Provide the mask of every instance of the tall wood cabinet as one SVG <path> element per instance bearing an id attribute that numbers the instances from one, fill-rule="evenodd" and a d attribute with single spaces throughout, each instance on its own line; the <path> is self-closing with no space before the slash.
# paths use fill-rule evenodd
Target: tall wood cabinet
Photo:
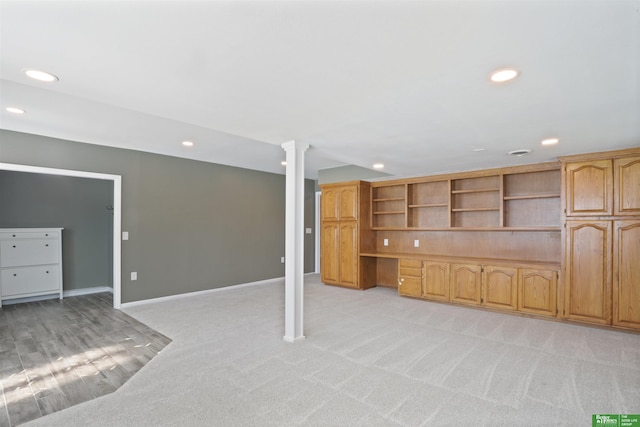
<path id="1" fill-rule="evenodd" d="M 359 254 L 361 249 L 368 249 L 371 243 L 369 220 L 369 183 L 361 181 L 355 181 L 346 183 L 321 185 L 321 279 L 324 283 L 361 289 L 365 289 L 376 284 L 366 279 L 366 271 L 360 268 Z"/>
<path id="2" fill-rule="evenodd" d="M 640 148 L 603 153 L 563 157 L 565 214 L 565 270 L 564 315 L 567 319 L 636 329 L 640 329 Z"/>

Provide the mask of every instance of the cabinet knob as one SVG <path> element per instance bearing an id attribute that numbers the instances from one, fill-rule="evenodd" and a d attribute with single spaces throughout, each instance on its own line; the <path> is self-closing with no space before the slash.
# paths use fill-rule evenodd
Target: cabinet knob
<path id="1" fill-rule="evenodd" d="M 46 244 L 44 245 L 47 247 L 50 245 Z"/>
<path id="2" fill-rule="evenodd" d="M 14 248 L 16 248 L 16 245 L 11 246 Z"/>
<path id="3" fill-rule="evenodd" d="M 14 235 L 13 233 L 12 237 L 16 237 L 15 233 Z"/>
<path id="4" fill-rule="evenodd" d="M 47 274 L 49 274 L 49 271 L 46 271 Z"/>
<path id="5" fill-rule="evenodd" d="M 18 274 L 14 273 L 13 276 L 16 277 L 17 275 Z"/>

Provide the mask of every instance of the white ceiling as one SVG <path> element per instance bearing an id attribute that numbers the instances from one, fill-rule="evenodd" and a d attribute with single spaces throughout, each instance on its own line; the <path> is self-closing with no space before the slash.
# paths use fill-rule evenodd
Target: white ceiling
<path id="1" fill-rule="evenodd" d="M 1 0 L 0 5 L 0 93 L 2 108 L 0 128 L 96 144 L 130 148 L 284 174 L 282 143 L 293 140 L 308 144 L 306 177 L 315 178 L 319 169 L 351 164 L 371 168 L 376 161 L 386 164 L 385 171 L 398 177 L 549 161 L 560 155 L 640 146 L 640 0 L 378 1 L 111 1 Z M 490 71 L 510 65 L 522 71 L 517 80 L 500 85 L 488 81 Z M 22 72 L 29 67 L 57 74 L 61 81 L 47 84 L 31 80 Z M 524 148 L 534 150 L 528 157 L 506 156 L 507 151 Z M 540 140 L 554 136 L 562 140 L 558 146 L 541 147 Z M 7 106 L 20 107 L 28 112 L 19 116 L 4 111 Z M 185 138 L 197 144 L 189 150 L 179 144 Z"/>

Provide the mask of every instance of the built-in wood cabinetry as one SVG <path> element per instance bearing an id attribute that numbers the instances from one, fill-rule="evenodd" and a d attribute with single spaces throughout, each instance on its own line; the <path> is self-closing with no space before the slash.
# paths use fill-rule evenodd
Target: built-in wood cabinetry
<path id="1" fill-rule="evenodd" d="M 571 320 L 629 328 L 640 329 L 640 148 L 613 152 L 561 157 L 565 174 L 565 234 L 566 238 L 564 268 L 565 272 L 564 317 Z"/>
<path id="2" fill-rule="evenodd" d="M 360 180 L 347 183 L 322 185 L 321 208 L 321 278 L 324 283 L 362 289 L 375 285 L 371 280 L 366 280 L 370 273 L 361 269 L 359 255 L 361 248 L 366 249 L 371 241 L 369 222 L 369 184 Z"/>
<path id="3" fill-rule="evenodd" d="M 328 283 L 363 289 L 377 284 L 397 288 L 399 295 L 562 319 L 640 330 L 640 148 L 611 152 L 561 157 L 560 162 L 366 183 L 360 181 L 322 186 L 322 280 Z"/>

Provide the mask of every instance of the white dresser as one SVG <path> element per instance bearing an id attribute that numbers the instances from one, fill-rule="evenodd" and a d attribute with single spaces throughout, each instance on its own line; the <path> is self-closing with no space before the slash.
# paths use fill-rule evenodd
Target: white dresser
<path id="1" fill-rule="evenodd" d="M 0 229 L 0 307 L 4 300 L 54 294 L 58 294 L 61 300 L 63 296 L 62 265 L 62 228 L 17 228 L 13 229 Z"/>

